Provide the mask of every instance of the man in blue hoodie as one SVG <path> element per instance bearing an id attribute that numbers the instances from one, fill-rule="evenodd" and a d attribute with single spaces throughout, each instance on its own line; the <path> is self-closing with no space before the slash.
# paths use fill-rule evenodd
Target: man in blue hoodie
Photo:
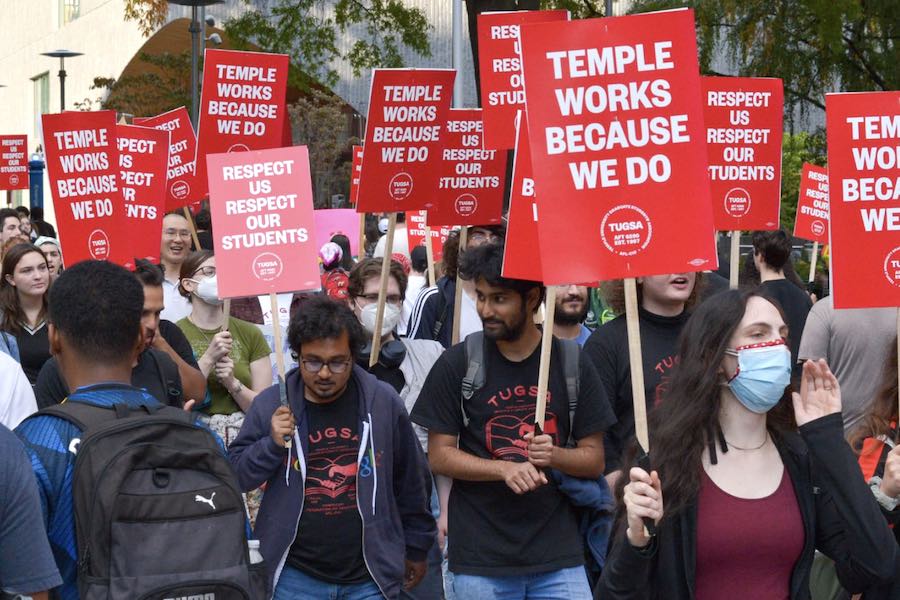
<path id="1" fill-rule="evenodd" d="M 268 484 L 255 526 L 262 554 L 269 566 L 275 600 L 315 600 L 337 596 L 348 600 L 397 599 L 401 590 L 415 587 L 425 573 L 427 552 L 435 541 L 436 525 L 429 508 L 429 470 L 404 406 L 394 389 L 355 365 L 355 357 L 366 340 L 358 320 L 347 306 L 321 296 L 305 301 L 289 325 L 288 341 L 301 366 L 286 375 L 287 406 L 281 406 L 278 385 L 267 389 L 255 398 L 239 434 L 228 450 L 242 488 L 247 491 Z M 286 448 L 285 437 L 293 442 Z"/>

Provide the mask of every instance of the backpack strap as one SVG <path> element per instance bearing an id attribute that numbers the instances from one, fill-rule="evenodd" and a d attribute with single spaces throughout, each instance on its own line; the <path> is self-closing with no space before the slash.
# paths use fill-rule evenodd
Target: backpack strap
<path id="1" fill-rule="evenodd" d="M 67 397 L 62 403 L 44 408 L 32 416 L 48 415 L 57 417 L 73 424 L 83 432 L 87 432 L 109 421 L 131 417 L 140 412 L 144 412 L 149 415 L 153 415 L 162 409 L 163 405 L 142 404 L 138 406 L 131 406 L 120 403 L 106 407 L 78 401 L 71 401 Z M 174 409 L 173 415 L 185 412 L 178 409 Z"/>
<path id="2" fill-rule="evenodd" d="M 177 407 L 183 404 L 182 397 L 178 394 L 179 391 L 174 381 L 167 377 L 162 364 L 156 355 L 154 349 L 148 349 L 147 353 L 153 362 L 160 380 L 163 389 L 166 395 L 166 400 L 165 404 Z"/>
<path id="3" fill-rule="evenodd" d="M 472 398 L 475 392 L 482 388 L 485 382 L 484 353 L 483 332 L 478 331 L 468 335 L 465 339 L 465 355 L 467 363 L 466 374 L 461 383 L 461 390 L 460 407 L 464 426 L 468 426 L 469 420 L 464 404 Z"/>
<path id="4" fill-rule="evenodd" d="M 579 367 L 580 353 L 581 349 L 577 342 L 573 340 L 566 340 L 560 339 L 560 349 L 563 361 L 564 375 L 567 393 L 569 416 L 569 435 L 565 446 L 571 448 L 576 446 L 573 435 L 575 415 L 577 408 L 580 386 Z"/>
<path id="5" fill-rule="evenodd" d="M 444 291 L 439 288 L 438 291 L 438 299 L 437 306 L 435 311 L 438 316 L 432 328 L 432 340 L 438 340 L 441 332 L 448 316 L 449 302 L 446 297 Z"/>

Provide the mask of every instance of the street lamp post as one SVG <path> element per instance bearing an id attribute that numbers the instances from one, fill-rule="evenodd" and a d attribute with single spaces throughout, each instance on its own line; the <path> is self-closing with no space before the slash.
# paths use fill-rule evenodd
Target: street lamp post
<path id="1" fill-rule="evenodd" d="M 61 49 L 50 52 L 42 53 L 43 56 L 46 56 L 60 59 L 60 69 L 58 74 L 60 81 L 60 112 L 65 111 L 65 81 L 66 77 L 65 64 L 65 58 L 77 57 L 82 55 L 82 53 Z"/>
<path id="2" fill-rule="evenodd" d="M 191 22 L 189 28 L 191 36 L 191 120 L 196 132 L 198 122 L 199 106 L 199 79 L 198 64 L 201 51 L 201 26 L 198 8 L 221 3 L 225 0 L 170 0 L 170 4 L 175 4 L 185 6 L 190 6 L 192 10 Z"/>

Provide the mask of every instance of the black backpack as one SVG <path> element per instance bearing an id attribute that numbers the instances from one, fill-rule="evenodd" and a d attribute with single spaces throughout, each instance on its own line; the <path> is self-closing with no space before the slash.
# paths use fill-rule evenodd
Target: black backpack
<path id="1" fill-rule="evenodd" d="M 75 401 L 42 409 L 38 414 L 55 416 L 71 422 L 82 430 L 80 444 L 75 440 L 69 448 L 77 451 L 72 486 L 78 553 L 78 587 L 81 600 L 254 600 L 268 598 L 268 578 L 262 562 L 251 565 L 247 541 L 246 514 L 236 477 L 212 433 L 194 424 L 194 417 L 180 409 L 158 405 L 143 405 L 136 408 L 121 404 L 108 408 Z"/>

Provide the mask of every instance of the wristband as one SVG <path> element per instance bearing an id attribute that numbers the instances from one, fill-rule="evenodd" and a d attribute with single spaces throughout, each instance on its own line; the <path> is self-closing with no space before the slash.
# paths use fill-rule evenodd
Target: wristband
<path id="1" fill-rule="evenodd" d="M 891 497 L 884 493 L 880 488 L 882 481 L 881 477 L 873 476 L 868 482 L 871 490 L 877 502 L 888 511 L 892 511 L 896 509 L 897 505 L 900 504 L 900 499 Z"/>

